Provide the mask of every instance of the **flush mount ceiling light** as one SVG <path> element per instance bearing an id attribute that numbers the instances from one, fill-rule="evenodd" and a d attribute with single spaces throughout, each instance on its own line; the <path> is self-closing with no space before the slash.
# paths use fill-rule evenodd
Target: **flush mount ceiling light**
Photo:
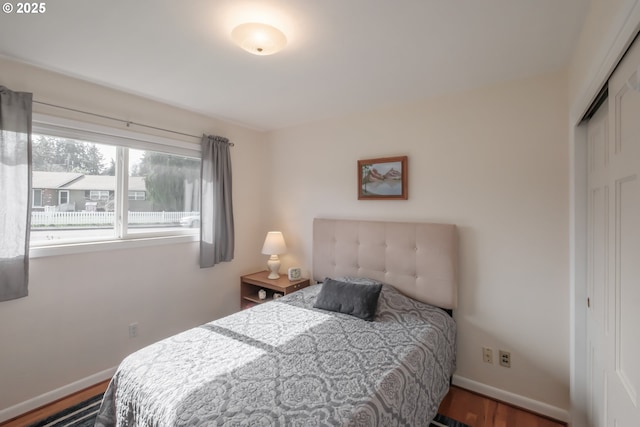
<path id="1" fill-rule="evenodd" d="M 245 23 L 234 28 L 231 34 L 233 40 L 243 49 L 255 55 L 270 55 L 279 51 L 284 48 L 287 42 L 285 35 L 281 31 L 274 27 L 266 24 L 258 23 Z"/>

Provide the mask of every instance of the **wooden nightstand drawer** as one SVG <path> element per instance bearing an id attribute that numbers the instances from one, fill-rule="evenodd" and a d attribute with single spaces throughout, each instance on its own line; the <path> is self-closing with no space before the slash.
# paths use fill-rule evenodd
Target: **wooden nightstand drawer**
<path id="1" fill-rule="evenodd" d="M 241 277 L 241 297 L 240 304 L 242 309 L 248 308 L 256 304 L 267 302 L 273 300 L 274 294 L 286 295 L 306 287 L 310 285 L 310 280 L 305 278 L 293 281 L 289 281 L 286 276 L 281 276 L 277 279 L 267 279 L 269 271 L 264 271 L 242 276 Z M 260 299 L 258 293 L 260 289 L 266 290 L 266 299 Z"/>

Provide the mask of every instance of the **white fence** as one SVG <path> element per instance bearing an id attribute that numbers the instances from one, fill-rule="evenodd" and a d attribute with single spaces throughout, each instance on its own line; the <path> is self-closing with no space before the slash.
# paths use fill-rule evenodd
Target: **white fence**
<path id="1" fill-rule="evenodd" d="M 31 227 L 79 227 L 113 225 L 115 222 L 115 212 L 48 212 L 32 211 Z M 181 218 L 189 216 L 199 215 L 199 212 L 128 212 L 128 224 L 133 225 L 174 225 L 179 224 Z"/>

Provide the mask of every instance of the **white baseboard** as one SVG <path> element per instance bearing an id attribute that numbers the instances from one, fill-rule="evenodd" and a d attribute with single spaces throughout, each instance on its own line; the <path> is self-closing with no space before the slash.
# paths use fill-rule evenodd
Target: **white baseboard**
<path id="1" fill-rule="evenodd" d="M 555 406 L 491 386 L 460 376 L 453 375 L 453 384 L 460 387 L 501 401 L 554 419 L 568 423 L 570 419 L 569 411 Z"/>
<path id="2" fill-rule="evenodd" d="M 112 377 L 116 371 L 116 366 L 59 388 L 43 394 L 5 409 L 0 409 L 0 423 L 16 417 L 36 409 L 60 399 L 104 381 Z"/>

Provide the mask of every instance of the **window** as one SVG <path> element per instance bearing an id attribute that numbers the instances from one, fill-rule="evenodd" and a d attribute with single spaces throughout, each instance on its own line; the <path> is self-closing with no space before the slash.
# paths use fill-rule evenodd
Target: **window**
<path id="1" fill-rule="evenodd" d="M 104 200 L 109 200 L 109 191 L 107 190 L 90 190 L 89 193 L 89 199 L 93 201 Z"/>
<path id="2" fill-rule="evenodd" d="M 143 191 L 129 191 L 129 200 L 145 200 L 145 192 Z"/>
<path id="3" fill-rule="evenodd" d="M 40 189 L 33 189 L 32 198 L 32 206 L 35 207 L 42 207 L 42 190 Z"/>
<path id="4" fill-rule="evenodd" d="M 67 190 L 60 190 L 58 194 L 59 198 L 59 200 L 58 204 L 60 205 L 64 205 L 69 203 L 69 191 Z"/>
<path id="5" fill-rule="evenodd" d="M 47 247 L 70 243 L 119 242 L 161 237 L 198 236 L 198 230 L 181 225 L 181 219 L 200 214 L 200 156 L 198 144 L 193 144 L 50 117 L 34 115 L 33 154 L 32 158 L 33 206 L 45 208 L 32 211 L 31 247 Z"/>
<path id="6" fill-rule="evenodd" d="M 148 227 L 155 227 L 170 223 L 172 227 L 180 226 L 182 218 L 199 215 L 200 207 L 200 159 L 146 150 L 129 149 L 130 166 L 128 179 L 129 209 L 129 233 L 133 235 L 147 232 Z M 132 198 L 131 194 L 138 195 L 139 198 Z M 144 194 L 149 194 L 148 200 Z"/>

